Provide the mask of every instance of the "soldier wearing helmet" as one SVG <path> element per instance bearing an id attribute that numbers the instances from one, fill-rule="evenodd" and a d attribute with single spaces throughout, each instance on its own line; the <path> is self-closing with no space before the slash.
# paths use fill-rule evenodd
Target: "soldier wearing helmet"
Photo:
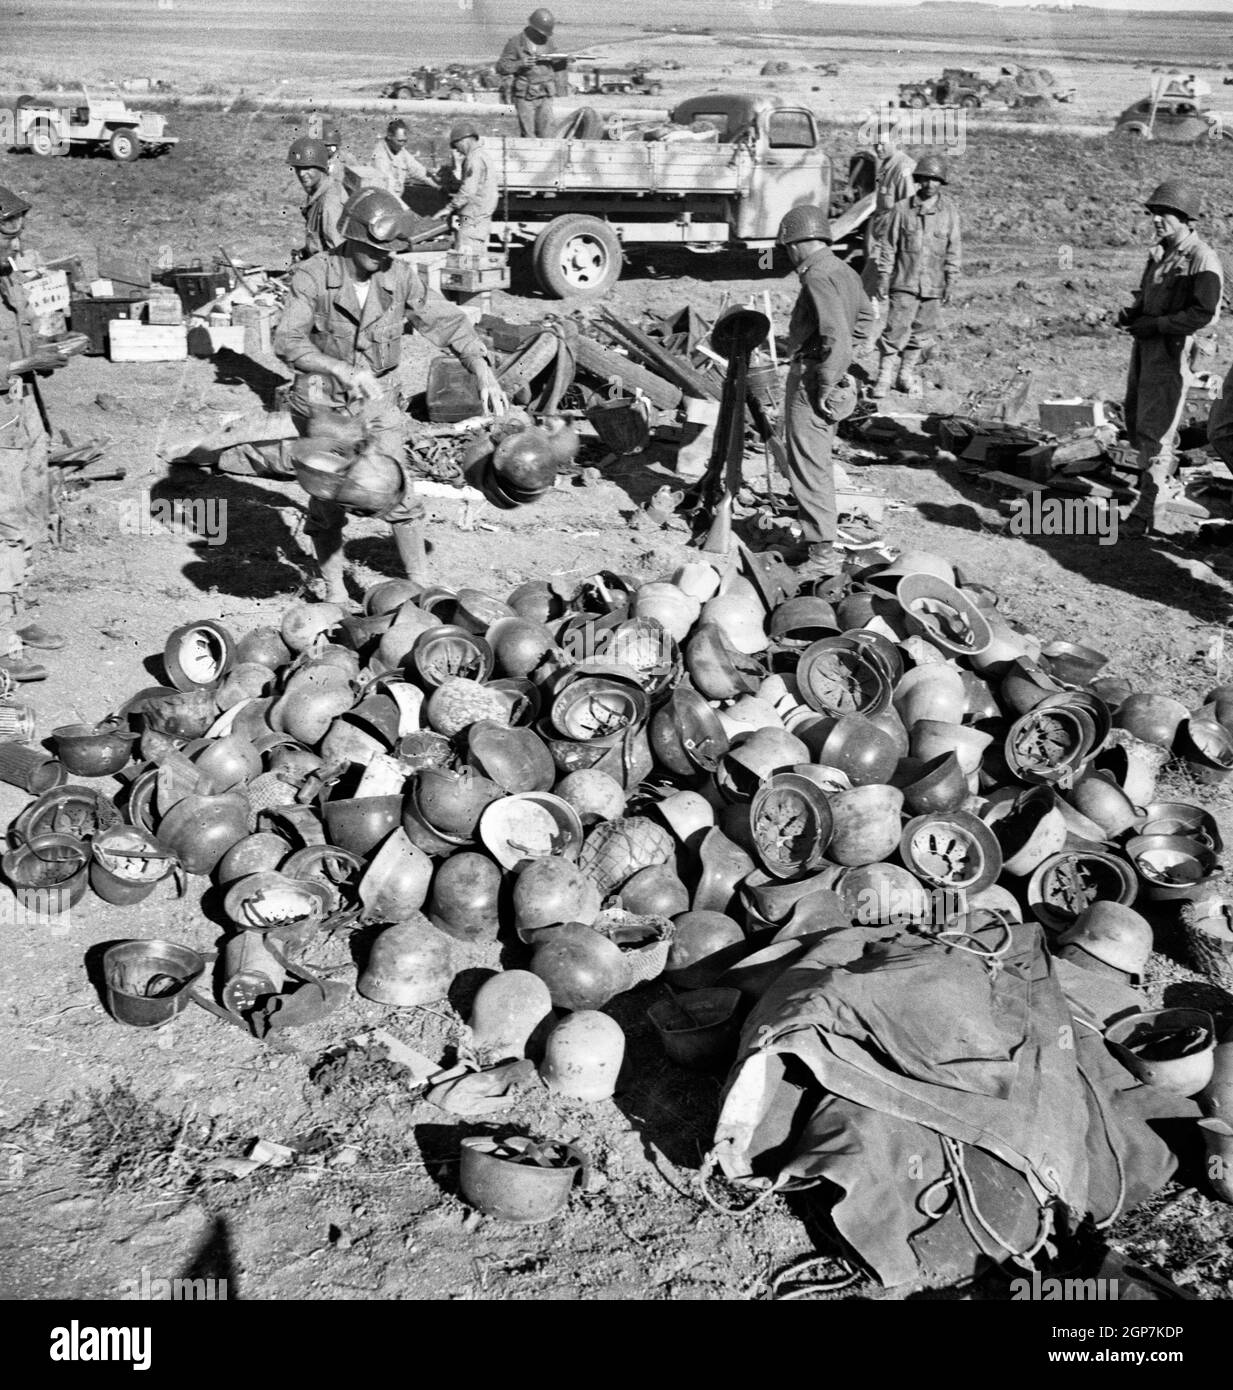
<path id="1" fill-rule="evenodd" d="M 399 375 L 402 333 L 416 328 L 436 346 L 453 352 L 475 375 L 485 410 L 498 414 L 508 408 L 482 342 L 464 313 L 430 290 L 409 263 L 394 257 L 408 246 L 410 217 L 399 201 L 384 190 L 363 187 L 346 201 L 338 228 L 345 242 L 340 250 L 310 257 L 291 273 L 288 297 L 274 344 L 275 353 L 295 372 L 289 403 L 299 433 L 307 435 L 314 410 L 346 414 L 357 400 L 377 403 L 366 412 L 378 422 L 371 431 L 378 448 L 401 463 L 404 458 L 404 425 Z M 308 528 L 330 601 L 346 602 L 342 544 L 345 512 L 334 504 L 314 498 L 310 501 Z M 385 514 L 409 578 L 423 578 L 425 554 L 420 525 L 423 505 L 415 500 L 409 478 L 401 502 Z"/>
<path id="2" fill-rule="evenodd" d="M 804 539 L 808 548 L 806 577 L 819 577 L 836 571 L 837 514 L 832 453 L 836 422 L 851 410 L 855 395 L 848 371 L 858 344 L 866 339 L 874 321 L 872 308 L 856 273 L 830 251 L 831 229 L 825 210 L 807 205 L 791 208 L 781 221 L 778 236 L 802 284 L 789 326 L 787 348 L 791 361 L 785 395 L 786 439 L 789 479 L 797 502 Z"/>
<path id="3" fill-rule="evenodd" d="M 0 668 L 19 681 L 44 679 L 47 671 L 41 665 L 21 658 L 22 645 L 49 650 L 64 647 L 65 639 L 34 624 L 21 627 L 25 592 L 34 554 L 45 537 L 50 515 L 49 458 L 49 428 L 39 392 L 38 378 L 64 365 L 66 358 L 39 337 L 14 260 L 30 204 L 11 190 L 0 186 Z"/>
<path id="4" fill-rule="evenodd" d="M 496 65 L 497 74 L 512 81 L 512 95 L 521 136 L 543 138 L 551 135 L 553 124 L 553 97 L 568 94 L 567 67 L 570 59 L 558 50 L 552 40 L 556 22 L 551 12 L 541 7 L 532 12 L 524 29 L 506 42 Z"/>
<path id="5" fill-rule="evenodd" d="M 881 355 L 879 375 L 870 395 L 883 398 L 893 386 L 913 396 L 923 388 L 915 368 L 925 350 L 933 346 L 939 326 L 940 308 L 947 303 L 962 266 L 960 222 L 957 204 L 941 189 L 948 183 L 945 162 L 936 155 L 926 155 L 917 162 L 913 176 L 917 192 L 893 208 L 878 240 L 876 256 L 878 271 L 877 299 L 887 301 L 887 320 L 878 344 Z"/>
<path id="6" fill-rule="evenodd" d="M 377 141 L 370 164 L 377 174 L 375 180 L 369 180 L 369 185 L 380 188 L 402 201 L 408 186 L 437 186 L 429 170 L 407 149 L 409 133 L 406 123 L 399 118 L 389 122 L 385 135 Z"/>
<path id="7" fill-rule="evenodd" d="M 1178 491 L 1171 479 L 1176 467 L 1177 438 L 1198 339 L 1212 337 L 1224 289 L 1220 256 L 1200 239 L 1192 224 L 1201 213 L 1201 195 L 1195 187 L 1170 179 L 1153 190 L 1146 203 L 1157 241 L 1149 257 L 1132 303 L 1118 314 L 1117 323 L 1134 338 L 1125 399 L 1125 427 L 1138 454 L 1142 480 L 1140 497 L 1130 521 L 1145 527 L 1158 522 L 1160 506 Z"/>
<path id="8" fill-rule="evenodd" d="M 330 174 L 330 154 L 324 141 L 311 137 L 300 137 L 292 143 L 288 156 L 288 163 L 308 197 L 302 210 L 305 221 L 305 242 L 300 254 L 302 259 L 341 246 L 338 224 L 344 201 L 342 187 Z"/>
<path id="9" fill-rule="evenodd" d="M 491 232 L 492 218 L 498 203 L 497 179 L 490 161 L 479 145 L 479 132 L 472 122 L 459 122 L 450 131 L 449 141 L 455 160 L 455 176 L 458 187 L 446 207 L 456 220 L 455 249 L 462 253 L 481 253 L 486 251 Z"/>

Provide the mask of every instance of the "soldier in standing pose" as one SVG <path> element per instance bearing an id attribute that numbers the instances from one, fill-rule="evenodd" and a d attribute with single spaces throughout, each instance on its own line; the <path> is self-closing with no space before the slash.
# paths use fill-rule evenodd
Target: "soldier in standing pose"
<path id="1" fill-rule="evenodd" d="M 830 251 L 830 224 L 825 210 L 805 204 L 791 209 L 781 221 L 778 234 L 802 286 L 790 322 L 787 344 L 791 364 L 785 390 L 786 440 L 789 478 L 798 507 L 807 555 L 800 577 L 820 577 L 837 572 L 840 561 L 834 549 L 839 532 L 832 451 L 837 422 L 852 412 L 857 391 L 848 371 L 858 346 L 869 334 L 874 322 L 873 310 L 856 273 Z"/>
<path id="2" fill-rule="evenodd" d="M 911 198 L 894 205 L 877 245 L 878 299 L 887 301 L 886 322 L 878 344 L 881 355 L 880 373 L 870 393 L 874 398 L 884 398 L 892 386 L 910 395 L 918 394 L 923 386 L 915 369 L 924 351 L 934 345 L 939 326 L 941 309 L 948 301 L 961 268 L 961 241 L 959 211 L 953 200 L 942 190 L 948 179 L 943 159 L 927 154 L 917 162 L 913 176 L 917 191 Z"/>
<path id="3" fill-rule="evenodd" d="M 525 28 L 506 43 L 496 65 L 496 71 L 503 78 L 512 79 L 512 96 L 519 123 L 519 134 L 524 137 L 544 138 L 551 135 L 553 124 L 553 97 L 566 95 L 568 90 L 566 72 L 568 57 L 559 53 L 552 40 L 556 22 L 551 12 L 541 7 L 533 11 Z"/>
<path id="4" fill-rule="evenodd" d="M 456 250 L 463 253 L 481 253 L 486 251 L 491 232 L 492 216 L 497 207 L 498 193 L 496 176 L 488 157 L 479 146 L 479 132 L 471 122 L 460 122 L 450 130 L 450 145 L 461 164 L 457 172 L 458 186 L 446 209 L 456 217 Z"/>
<path id="5" fill-rule="evenodd" d="M 1201 240 L 1192 224 L 1202 212 L 1200 191 L 1173 179 L 1158 185 L 1146 202 L 1157 239 L 1149 257 L 1132 303 L 1121 311 L 1116 322 L 1134 338 L 1125 399 L 1125 426 L 1138 453 L 1141 472 L 1140 500 L 1130 519 L 1143 527 L 1159 521 L 1159 506 L 1178 491 L 1172 479 L 1176 466 L 1177 438 L 1198 337 L 1211 335 L 1218 315 L 1224 286 L 1220 256 Z"/>
<path id="6" fill-rule="evenodd" d="M 50 519 L 49 430 L 37 378 L 64 365 L 66 358 L 52 346 L 39 340 L 13 260 L 31 204 L 10 190 L 0 186 L 0 669 L 19 682 L 45 679 L 45 667 L 21 657 L 22 647 L 55 651 L 65 645 L 65 639 L 35 624 L 21 625 L 29 574 L 37 548 L 45 539 Z"/>

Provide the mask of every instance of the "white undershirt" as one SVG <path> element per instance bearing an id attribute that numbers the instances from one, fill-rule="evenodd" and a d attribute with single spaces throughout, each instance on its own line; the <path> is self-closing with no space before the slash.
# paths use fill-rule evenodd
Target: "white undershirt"
<path id="1" fill-rule="evenodd" d="M 360 309 L 363 310 L 365 306 L 371 286 L 371 280 L 358 281 L 358 280 L 354 282 L 355 292 Z"/>

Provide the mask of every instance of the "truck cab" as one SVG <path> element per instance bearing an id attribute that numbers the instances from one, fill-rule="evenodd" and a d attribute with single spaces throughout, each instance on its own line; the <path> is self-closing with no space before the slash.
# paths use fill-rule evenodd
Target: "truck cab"
<path id="1" fill-rule="evenodd" d="M 734 238 L 749 245 L 773 244 L 781 218 L 793 206 L 810 202 L 826 208 L 830 198 L 831 164 L 822 146 L 816 119 L 808 108 L 787 105 L 775 98 L 716 94 L 691 98 L 674 108 L 669 119 L 674 126 L 716 128 L 718 143 L 749 151 L 750 166 L 747 190 L 732 202 L 730 224 Z"/>

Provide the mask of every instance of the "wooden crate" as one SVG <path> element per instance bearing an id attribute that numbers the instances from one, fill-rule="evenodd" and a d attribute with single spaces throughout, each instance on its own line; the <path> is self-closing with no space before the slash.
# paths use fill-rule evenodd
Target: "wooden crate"
<path id="1" fill-rule="evenodd" d="M 126 319 L 113 319 L 109 325 L 110 357 L 111 361 L 173 361 L 187 359 L 187 335 L 184 325 L 152 325 Z"/>
<path id="2" fill-rule="evenodd" d="M 275 321 L 278 312 L 273 306 L 256 304 L 233 304 L 231 312 L 233 325 L 244 327 L 245 332 L 244 351 L 251 356 L 270 353 L 272 349 L 272 340 Z"/>
<path id="3" fill-rule="evenodd" d="M 182 324 L 184 317 L 182 306 L 178 297 L 174 295 L 153 297 L 147 301 L 146 312 L 146 322 L 151 325 L 170 326 Z"/>
<path id="4" fill-rule="evenodd" d="M 71 302 L 68 277 L 64 270 L 45 272 L 33 278 L 23 281 L 21 288 L 26 300 L 29 313 L 35 317 L 41 317 L 54 313 L 67 311 Z"/>
<path id="5" fill-rule="evenodd" d="M 477 293 L 506 288 L 510 285 L 510 271 L 507 263 L 502 265 L 476 270 L 443 270 L 441 280 L 442 290 L 446 293 Z"/>

